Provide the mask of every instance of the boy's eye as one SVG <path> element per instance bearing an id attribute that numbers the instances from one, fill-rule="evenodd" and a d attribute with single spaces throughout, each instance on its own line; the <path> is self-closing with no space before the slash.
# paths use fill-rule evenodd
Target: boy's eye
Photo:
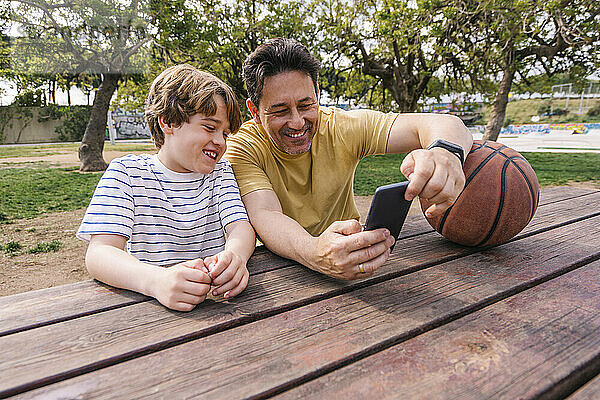
<path id="1" fill-rule="evenodd" d="M 223 132 L 223 136 L 225 139 L 229 137 L 228 136 L 231 134 L 228 132 Z"/>
<path id="2" fill-rule="evenodd" d="M 215 130 L 215 127 L 213 126 L 208 125 L 204 125 L 204 126 L 207 130 L 211 131 L 211 132 Z"/>

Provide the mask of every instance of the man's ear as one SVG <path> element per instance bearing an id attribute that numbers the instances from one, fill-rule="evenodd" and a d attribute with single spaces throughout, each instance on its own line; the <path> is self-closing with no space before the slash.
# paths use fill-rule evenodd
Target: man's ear
<path id="1" fill-rule="evenodd" d="M 165 117 L 163 116 L 159 116 L 158 119 L 158 123 L 164 134 L 173 134 L 173 129 L 171 124 L 167 124 L 165 121 Z"/>
<path id="2" fill-rule="evenodd" d="M 246 102 L 247 107 L 251 114 L 257 124 L 261 124 L 260 115 L 259 117 L 257 106 L 249 99 L 247 99 Z"/>
<path id="3" fill-rule="evenodd" d="M 316 84 L 316 92 L 317 104 L 319 104 L 320 93 L 320 89 L 318 84 Z"/>

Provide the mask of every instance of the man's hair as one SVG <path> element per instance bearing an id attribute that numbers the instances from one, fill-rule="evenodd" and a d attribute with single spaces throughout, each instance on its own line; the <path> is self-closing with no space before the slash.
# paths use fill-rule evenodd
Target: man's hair
<path id="1" fill-rule="evenodd" d="M 164 134 L 159 124 L 159 117 L 164 117 L 165 123 L 178 127 L 185 123 L 189 122 L 190 117 L 196 114 L 201 114 L 208 117 L 217 114 L 217 104 L 214 96 L 221 96 L 225 104 L 227 117 L 231 132 L 236 132 L 241 124 L 241 114 L 236 97 L 232 89 L 220 79 L 209 73 L 201 71 L 192 66 L 186 64 L 182 64 L 167 68 L 155 78 L 150 88 L 146 103 L 145 117 L 155 145 L 159 150 L 164 143 Z"/>
<path id="2" fill-rule="evenodd" d="M 292 39 L 280 38 L 275 38 L 269 40 L 254 50 L 247 58 L 244 63 L 243 70 L 243 76 L 250 99 L 257 107 L 262 96 L 262 92 L 265 78 L 276 75 L 283 72 L 294 71 L 304 72 L 311 77 L 316 93 L 320 64 L 319 60 L 312 55 L 304 45 Z"/>

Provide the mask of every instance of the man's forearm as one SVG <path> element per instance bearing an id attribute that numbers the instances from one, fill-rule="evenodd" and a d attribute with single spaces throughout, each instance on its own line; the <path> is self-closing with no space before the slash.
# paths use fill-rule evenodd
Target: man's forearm
<path id="1" fill-rule="evenodd" d="M 426 148 L 433 142 L 438 139 L 443 139 L 453 143 L 459 145 L 463 148 L 465 157 L 469 153 L 473 141 L 471 132 L 466 127 L 460 118 L 451 115 L 435 114 L 425 114 L 418 113 L 414 114 L 400 114 L 392 126 L 388 140 L 387 153 L 395 153 L 408 152 L 420 148 Z"/>
<path id="2" fill-rule="evenodd" d="M 312 269 L 316 268 L 314 257 L 312 257 L 315 247 L 315 242 L 316 238 L 312 236 L 296 221 L 281 212 L 272 210 L 260 210 L 251 217 L 251 221 L 256 230 L 260 240 L 272 251 L 280 256 L 294 260 Z"/>

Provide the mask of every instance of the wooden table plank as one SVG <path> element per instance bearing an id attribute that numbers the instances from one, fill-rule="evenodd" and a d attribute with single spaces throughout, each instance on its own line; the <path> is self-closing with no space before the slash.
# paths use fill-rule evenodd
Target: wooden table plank
<path id="1" fill-rule="evenodd" d="M 281 399 L 320 399 L 333 397 L 383 399 L 389 398 L 424 399 L 458 398 L 465 399 L 501 398 L 505 399 L 551 398 L 563 398 L 586 381 L 585 375 L 597 373 L 600 368 L 600 261 L 590 264 L 445 325 L 284 393 Z M 595 391 L 597 399 L 600 395 L 600 391 Z"/>
<path id="2" fill-rule="evenodd" d="M 47 328 L 45 335 L 38 336 L 37 330 L 27 335 L 20 335 L 0 343 L 2 347 L 14 349 L 26 349 L 27 355 L 13 354 L 5 357 L 17 359 L 39 357 L 56 374 L 72 374 L 103 365 L 117 362 L 112 357 L 120 357 L 136 350 L 141 353 L 172 345 L 178 341 L 208 334 L 234 323 L 238 324 L 291 307 L 341 293 L 355 287 L 401 275 L 406 272 L 472 252 L 475 250 L 455 245 L 443 239 L 435 233 L 402 241 L 403 246 L 411 251 L 395 251 L 390 262 L 381 270 L 382 274 L 366 281 L 351 284 L 322 278 L 308 271 L 299 280 L 296 269 L 266 276 L 251 284 L 239 301 L 246 301 L 250 309 L 242 316 L 234 310 L 216 311 L 220 305 L 203 305 L 198 313 L 184 314 L 187 324 L 180 322 L 181 317 L 175 313 L 165 315 L 163 308 L 154 301 L 147 304 L 132 306 L 120 311 L 115 311 L 74 324 L 64 324 L 57 328 Z M 600 193 L 582 200 L 561 203 L 540 213 L 532 227 L 536 230 L 553 222 L 560 222 L 575 213 L 589 212 L 589 207 L 600 199 Z M 63 363 L 63 369 L 56 367 L 54 349 L 48 359 L 44 358 L 46 342 L 69 343 L 74 340 L 72 336 L 73 326 L 80 336 L 76 341 L 83 350 L 70 355 L 78 360 L 75 366 Z M 112 345 L 110 337 L 103 338 L 98 332 L 110 332 L 111 328 L 128 332 L 120 342 L 121 347 Z M 157 337 L 145 334 L 145 328 L 151 324 L 160 326 L 163 333 Z M 36 371 L 23 373 L 23 377 L 45 376 L 43 368 L 32 362 Z M 23 347 L 23 343 L 30 343 L 34 338 L 39 347 L 37 352 L 28 347 Z M 271 298 L 266 298 L 262 286 L 272 289 Z M 194 323 L 198 318 L 208 324 L 200 327 Z M 97 354 L 89 358 L 89 353 L 97 353 L 97 349 L 102 349 L 102 358 Z M 79 344 L 93 341 L 94 347 Z M 112 346 L 108 355 L 104 346 Z M 7 364 L 6 369 L 12 368 Z"/>
<path id="3" fill-rule="evenodd" d="M 10 296 L 0 297 L 0 336 L 108 310 L 150 300 L 145 296 L 136 293 L 103 285 L 95 281 L 86 281 Z M 541 205 L 535 217 L 522 234 L 526 234 L 548 226 L 554 223 L 561 223 L 599 210 L 600 198 L 600 191 L 580 190 L 574 191 L 567 187 L 554 187 L 542 191 Z M 256 251 L 248 265 L 251 275 L 292 265 L 291 261 L 276 256 L 261 246 Z M 408 220 L 402 234 L 405 238 L 433 231 L 427 222 L 420 216 Z M 403 247 L 398 245 L 395 254 Z"/>
<path id="4" fill-rule="evenodd" d="M 339 366 L 357 357 L 368 355 L 438 326 L 578 267 L 600 257 L 600 216 L 510 243 L 476 254 L 327 299 L 212 335 L 29 392 L 23 398 L 39 395 L 55 397 L 73 390 L 91 397 L 151 397 L 157 393 L 168 393 L 176 397 L 200 395 L 212 398 L 231 397 L 235 398 L 271 393 Z M 229 312 L 245 315 L 253 312 L 248 303 L 240 303 Z M 299 269 L 297 278 L 309 291 L 313 282 L 306 281 L 309 271 Z M 264 310 L 274 298 L 263 293 L 255 311 Z M 271 287 L 268 281 L 254 287 L 260 291 L 281 290 L 282 286 Z M 39 368 L 44 368 L 40 359 L 27 361 Z M 128 377 L 128 385 L 118 384 L 124 376 Z M 21 371 L 14 364 L 13 375 Z M 288 294 L 292 296 L 301 288 L 296 288 Z M 286 270 L 278 270 L 263 275 L 280 273 Z M 85 348 L 89 343 L 79 343 L 78 347 Z M 3 359 L 16 359 L 11 355 Z M 596 244 L 589 238 L 597 238 Z M 285 287 L 293 285 L 293 279 Z"/>
<path id="5" fill-rule="evenodd" d="M 574 393 L 568 397 L 568 400 L 598 400 L 600 397 L 600 375 L 598 375 L 588 382 Z"/>
<path id="6" fill-rule="evenodd" d="M 153 299 L 138 293 L 109 286 L 93 280 L 88 280 L 82 282 L 22 293 L 11 296 L 0 297 L 0 337 L 10 334 L 38 327 L 130 305 Z M 248 268 L 251 275 L 257 274 L 291 265 L 293 262 L 278 256 L 267 250 L 264 246 L 259 246 L 248 263 Z"/>

